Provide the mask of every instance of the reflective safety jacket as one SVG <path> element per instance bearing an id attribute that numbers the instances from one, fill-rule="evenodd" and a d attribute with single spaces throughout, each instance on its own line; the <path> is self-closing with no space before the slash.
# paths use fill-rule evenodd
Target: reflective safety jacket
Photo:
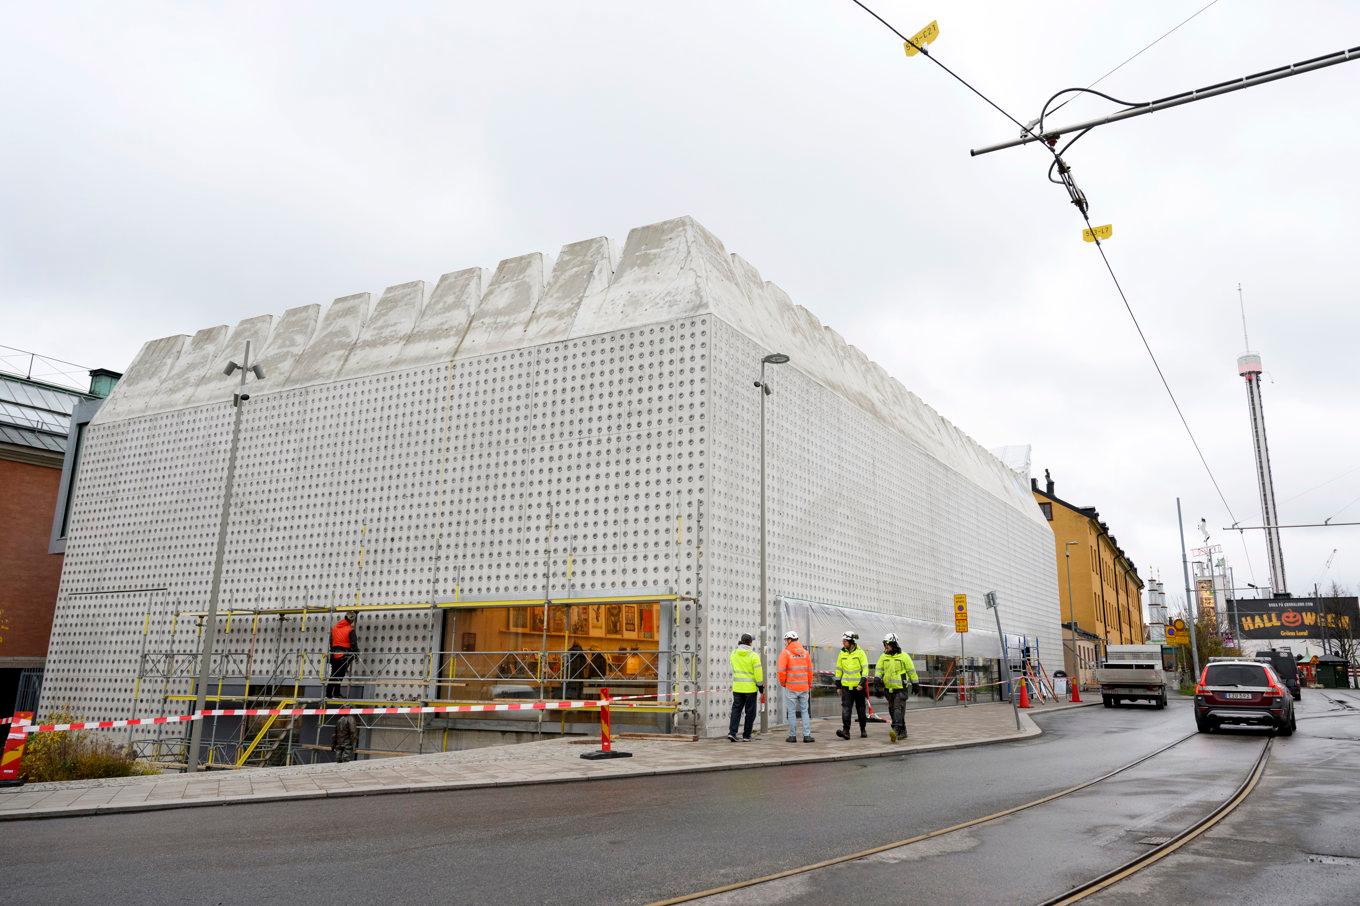
<path id="1" fill-rule="evenodd" d="M 795 640 L 781 651 L 778 659 L 777 674 L 780 684 L 789 691 L 798 692 L 808 691 L 812 688 L 813 674 L 811 657 L 805 648 Z"/>
<path id="2" fill-rule="evenodd" d="M 733 676 L 732 692 L 752 693 L 757 691 L 757 685 L 764 683 L 763 671 L 759 655 L 748 645 L 738 645 L 731 653 L 730 658 Z"/>
<path id="3" fill-rule="evenodd" d="M 354 631 L 354 625 L 346 618 L 342 618 L 331 627 L 331 651 L 357 651 L 357 641 Z"/>
<path id="4" fill-rule="evenodd" d="M 886 690 L 895 691 L 902 689 L 907 682 L 919 682 L 918 675 L 911 657 L 903 652 L 896 654 L 883 653 L 878 659 L 875 670 L 876 674 L 882 681 Z"/>
<path id="5" fill-rule="evenodd" d="M 835 680 L 845 688 L 856 688 L 866 681 L 870 675 L 867 656 L 861 647 L 857 646 L 848 651 L 841 650 L 837 658 L 835 670 Z"/>

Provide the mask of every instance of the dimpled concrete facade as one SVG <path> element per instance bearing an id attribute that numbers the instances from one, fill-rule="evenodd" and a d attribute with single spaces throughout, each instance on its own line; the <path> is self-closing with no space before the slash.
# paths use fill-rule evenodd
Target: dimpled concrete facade
<path id="1" fill-rule="evenodd" d="M 706 671 L 697 688 L 728 681 L 727 653 L 738 633 L 758 629 L 758 362 L 771 350 L 790 354 L 793 363 L 771 370 L 768 406 L 770 594 L 862 608 L 932 625 L 950 623 L 950 595 L 961 590 L 976 600 L 968 653 L 995 657 L 996 638 L 980 594 L 998 590 L 1010 632 L 1060 639 L 1053 538 L 1024 481 L 687 217 L 632 230 L 621 253 L 605 238 L 567 244 L 554 262 L 537 253 L 444 275 L 429 292 L 421 281 L 338 299 L 326 311 L 314 304 L 147 343 L 86 433 L 42 707 L 68 707 L 90 718 L 130 717 L 144 622 L 147 651 L 170 649 L 173 610 L 206 607 L 225 475 L 235 379 L 221 373 L 249 339 L 268 378 L 249 387 L 226 555 L 223 604 L 277 606 L 353 601 L 357 589 L 365 603 L 448 599 L 458 584 L 464 597 L 541 597 L 548 562 L 552 595 L 566 595 L 568 551 L 574 559 L 573 594 L 622 594 L 671 589 L 694 600 L 679 603 L 672 645 L 697 654 Z M 365 647 L 392 655 L 387 674 L 422 676 L 431 633 L 428 615 L 365 616 Z M 686 697 L 709 733 L 726 725 L 723 696 Z M 290 620 L 282 645 L 324 649 L 322 619 L 304 629 Z M 180 625 L 174 648 L 190 650 L 195 636 Z M 361 531 L 366 552 L 362 572 L 355 566 Z M 381 694 L 410 697 L 395 685 Z"/>

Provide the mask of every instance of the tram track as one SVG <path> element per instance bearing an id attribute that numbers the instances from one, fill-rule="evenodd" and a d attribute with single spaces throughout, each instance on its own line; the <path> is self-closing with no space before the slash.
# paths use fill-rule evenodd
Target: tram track
<path id="1" fill-rule="evenodd" d="M 1102 875 L 1043 902 L 1042 906 L 1066 906 L 1080 901 L 1111 886 L 1164 859 L 1201 836 L 1229 815 L 1246 800 L 1264 773 L 1274 737 L 1267 737 L 1249 774 L 1230 797 L 1197 822 L 1146 853 Z"/>
<path id="2" fill-rule="evenodd" d="M 1060 800 L 1125 773 L 1200 735 L 1196 732 L 1187 734 L 1166 745 L 1095 778 L 1038 798 L 973 819 L 860 851 L 754 878 L 653 902 L 648 906 L 667 906 L 698 901 L 829 868 L 964 831 Z M 1043 906 L 1074 903 L 1109 887 L 1170 855 L 1206 832 L 1233 812 L 1250 794 L 1264 773 L 1274 737 L 1266 737 L 1256 758 L 1242 783 L 1210 812 L 1189 827 L 1134 859 L 1043 902 Z"/>

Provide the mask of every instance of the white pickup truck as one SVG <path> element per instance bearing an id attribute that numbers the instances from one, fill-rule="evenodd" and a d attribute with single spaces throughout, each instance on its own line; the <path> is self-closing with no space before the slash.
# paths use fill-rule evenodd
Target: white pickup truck
<path id="1" fill-rule="evenodd" d="M 1151 702 L 1158 708 L 1166 708 L 1168 682 L 1163 670 L 1161 646 L 1157 645 L 1110 645 L 1107 650 L 1106 659 L 1095 671 L 1095 678 L 1100 686 L 1104 707 L 1114 707 L 1124 701 L 1144 700 Z"/>

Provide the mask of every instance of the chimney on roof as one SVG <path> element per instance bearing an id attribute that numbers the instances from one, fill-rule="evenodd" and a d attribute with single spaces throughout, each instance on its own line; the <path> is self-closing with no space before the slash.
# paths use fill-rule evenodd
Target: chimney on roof
<path id="1" fill-rule="evenodd" d="M 1046 493 L 1050 496 L 1054 495 L 1055 484 L 1051 476 L 1049 469 L 1045 469 L 1046 489 Z"/>
<path id="2" fill-rule="evenodd" d="M 90 379 L 90 394 L 101 399 L 106 398 L 123 375 L 117 372 L 101 368 L 89 371 Z"/>

